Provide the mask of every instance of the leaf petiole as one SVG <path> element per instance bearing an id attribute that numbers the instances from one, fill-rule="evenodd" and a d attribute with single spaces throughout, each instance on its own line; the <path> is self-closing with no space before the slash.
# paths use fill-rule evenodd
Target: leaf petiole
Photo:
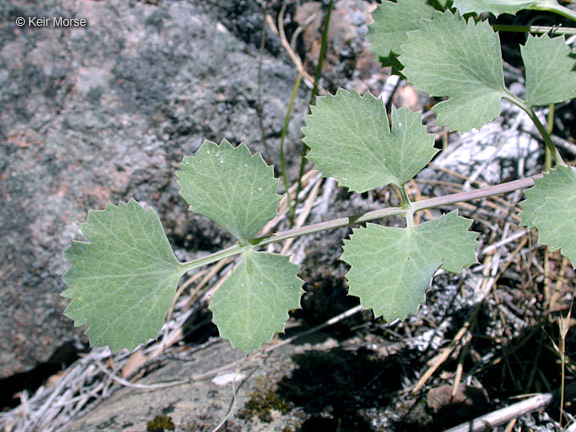
<path id="1" fill-rule="evenodd" d="M 565 166 L 567 165 L 553 142 L 546 128 L 539 119 L 532 107 L 528 106 L 524 101 L 511 93 L 507 90 L 504 97 L 524 111 L 533 122 L 544 141 L 546 146 L 550 151 L 554 159 L 557 164 Z"/>
<path id="2" fill-rule="evenodd" d="M 413 221 L 414 211 L 412 207 L 412 203 L 409 197 L 406 188 L 405 184 L 399 188 L 402 199 L 402 203 L 401 208 L 405 209 L 404 216 L 406 220 L 406 224 L 407 228 L 412 228 L 414 220 Z"/>
<path id="3" fill-rule="evenodd" d="M 561 16 L 576 22 L 576 12 L 564 6 L 557 4 L 552 4 L 539 7 L 533 7 L 532 10 L 538 10 L 550 12 L 555 13 Z"/>
<path id="4" fill-rule="evenodd" d="M 309 225 L 255 238 L 246 246 L 237 245 L 202 258 L 181 264 L 182 274 L 199 267 L 213 263 L 228 257 L 240 254 L 252 248 L 264 246 L 269 244 L 339 228 L 392 216 L 406 216 L 407 211 L 413 214 L 420 211 L 488 197 L 498 195 L 533 186 L 535 178 L 542 177 L 542 174 L 480 189 L 427 199 L 411 203 L 409 209 L 402 207 L 391 207 L 375 210 L 359 215 L 344 217 Z"/>
<path id="5" fill-rule="evenodd" d="M 249 245 L 245 246 L 241 246 L 238 244 L 208 256 L 184 263 L 180 263 L 180 274 L 182 275 L 186 273 L 191 270 L 219 261 L 225 258 L 240 254 L 252 248 L 253 247 Z"/>
<path id="6" fill-rule="evenodd" d="M 576 35 L 576 28 L 570 27 L 566 27 L 536 26 L 507 25 L 502 24 L 498 24 L 492 26 L 495 31 L 504 32 L 518 32 L 525 33 L 546 34 L 571 35 Z"/>

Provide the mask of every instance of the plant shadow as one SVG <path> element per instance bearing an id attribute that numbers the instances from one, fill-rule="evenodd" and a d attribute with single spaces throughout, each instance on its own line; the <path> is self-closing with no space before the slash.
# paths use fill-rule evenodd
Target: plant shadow
<path id="1" fill-rule="evenodd" d="M 374 352 L 364 349 L 349 351 L 338 348 L 328 351 L 313 351 L 294 355 L 293 360 L 297 366 L 291 375 L 283 378 L 278 384 L 278 395 L 303 410 L 310 417 L 301 425 L 301 431 L 342 431 L 371 432 L 375 430 L 363 413 L 367 410 L 374 409 L 382 412 L 390 402 L 395 392 L 400 389 L 403 376 L 402 364 L 398 358 L 390 357 L 386 359 L 379 358 Z"/>

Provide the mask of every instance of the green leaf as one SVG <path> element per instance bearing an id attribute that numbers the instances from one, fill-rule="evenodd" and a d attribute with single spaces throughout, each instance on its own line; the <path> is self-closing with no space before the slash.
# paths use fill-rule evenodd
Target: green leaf
<path id="1" fill-rule="evenodd" d="M 526 103 L 530 106 L 537 106 L 558 103 L 576 97 L 576 73 L 575 69 L 576 62 L 563 36 L 552 38 L 546 34 L 538 37 L 529 35 L 525 46 L 520 47 L 526 70 Z"/>
<path id="2" fill-rule="evenodd" d="M 477 262 L 474 250 L 478 248 L 477 233 L 468 231 L 472 221 L 458 216 L 457 211 L 453 211 L 443 216 L 411 228 L 395 228 L 372 224 L 367 224 L 366 228 L 355 229 L 350 239 L 345 241 L 343 260 L 352 267 L 347 275 L 350 294 L 359 297 L 363 308 L 373 310 L 376 317 L 382 316 L 389 322 L 398 319 L 404 319 L 407 314 L 416 313 L 419 305 L 425 301 L 425 292 L 430 286 L 433 275 L 441 267 L 450 272 L 460 272 L 463 267 Z"/>
<path id="3" fill-rule="evenodd" d="M 551 251 L 561 249 L 561 253 L 569 259 L 576 268 L 576 237 L 573 230 L 576 225 L 576 174 L 572 168 L 565 166 L 559 166 L 535 181 L 534 186 L 525 192 L 527 199 L 521 203 L 523 210 L 520 214 L 522 221 L 522 226 L 539 229 L 539 244 L 548 245 Z"/>
<path id="4" fill-rule="evenodd" d="M 473 12 L 479 14 L 485 12 L 489 12 L 493 14 L 497 17 L 501 14 L 516 14 L 518 11 L 526 9 L 546 9 L 547 6 L 559 4 L 556 0 L 488 0 L 454 0 L 454 7 L 458 9 L 463 14 Z"/>
<path id="5" fill-rule="evenodd" d="M 501 99 L 507 92 L 504 84 L 499 37 L 487 22 L 468 21 L 448 11 L 443 14 L 435 13 L 433 20 L 422 20 L 421 29 L 408 34 L 408 40 L 402 47 L 402 53 L 398 59 L 405 66 L 402 72 L 416 89 L 437 97 L 448 97 L 449 99 L 436 105 L 433 110 L 437 115 L 437 123 L 462 132 L 475 128 L 480 129 L 483 125 L 497 117 L 501 111 Z"/>
<path id="6" fill-rule="evenodd" d="M 396 3 L 386 1 L 379 5 L 372 14 L 374 21 L 369 27 L 368 38 L 371 42 L 370 49 L 385 65 L 390 65 L 391 57 L 400 53 L 400 47 L 406 40 L 408 31 L 416 30 L 420 28 L 421 18 L 431 18 L 435 9 L 422 0 L 400 0 Z"/>
<path id="7" fill-rule="evenodd" d="M 285 323 L 289 317 L 288 311 L 300 307 L 300 298 L 303 293 L 302 286 L 302 281 L 297 275 L 300 266 L 292 264 L 286 256 L 250 250 L 243 254 L 241 261 L 231 274 L 222 284 L 212 297 L 209 307 L 213 314 L 213 321 L 218 327 L 221 336 L 230 340 L 233 347 L 239 348 L 247 353 L 259 348 L 261 344 L 270 342 L 274 334 L 278 332 L 283 332 Z"/>
<path id="8" fill-rule="evenodd" d="M 180 277 L 183 273 L 182 267 L 175 257 L 164 233 L 158 216 L 151 210 L 145 210 L 133 200 L 126 204 L 108 205 L 104 211 L 90 211 L 87 223 L 81 225 L 81 230 L 90 243 L 74 242 L 64 253 L 71 266 L 63 280 L 69 288 L 60 295 L 72 299 L 64 314 L 74 320 L 76 326 L 90 325 L 86 332 L 92 346 L 110 346 L 112 352 L 124 348 L 134 350 L 139 344 L 156 337 L 162 326 L 174 296 Z"/>
<path id="9" fill-rule="evenodd" d="M 273 167 L 267 165 L 259 154 L 251 155 L 247 147 L 243 144 L 235 148 L 224 139 L 220 145 L 205 141 L 194 157 L 184 157 L 181 170 L 177 172 L 178 182 L 181 188 L 180 194 L 190 206 L 190 210 L 208 217 L 235 236 L 242 243 L 249 243 L 265 224 L 277 215 L 277 207 L 281 198 L 277 193 L 278 180 L 274 178 Z"/>
<path id="10" fill-rule="evenodd" d="M 426 133 L 426 128 L 421 124 L 421 112 L 412 112 L 406 108 L 392 108 L 390 128 L 384 103 L 369 93 L 361 97 L 355 90 L 351 93 L 339 88 L 335 96 L 329 95 L 317 99 L 317 105 L 311 108 L 311 115 L 306 117 L 306 127 L 302 130 L 305 136 L 304 141 L 311 149 L 307 156 L 326 177 L 335 177 L 341 185 L 357 192 L 362 192 L 391 183 L 401 186 L 417 174 L 432 158 L 438 150 L 434 148 L 434 135 Z"/>

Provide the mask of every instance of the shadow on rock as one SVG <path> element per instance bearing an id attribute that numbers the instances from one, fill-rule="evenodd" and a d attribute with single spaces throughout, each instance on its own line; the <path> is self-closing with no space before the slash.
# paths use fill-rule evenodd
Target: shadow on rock
<path id="1" fill-rule="evenodd" d="M 310 416 L 302 425 L 301 431 L 374 431 L 364 412 L 372 408 L 384 409 L 392 399 L 390 395 L 401 387 L 403 372 L 400 361 L 396 358 L 381 359 L 369 350 L 347 351 L 336 349 L 328 352 L 309 352 L 295 355 L 292 360 L 298 365 L 290 377 L 286 377 L 278 383 L 278 394 L 298 407 Z"/>

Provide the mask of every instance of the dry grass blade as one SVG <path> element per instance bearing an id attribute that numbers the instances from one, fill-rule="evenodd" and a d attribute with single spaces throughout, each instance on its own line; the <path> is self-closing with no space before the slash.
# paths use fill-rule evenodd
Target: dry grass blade
<path id="1" fill-rule="evenodd" d="M 560 417 L 559 422 L 561 427 L 564 415 L 565 387 L 566 351 L 566 341 L 568 333 L 570 329 L 571 307 L 566 317 L 562 317 L 562 316 L 558 318 L 559 336 L 559 353 L 561 360 L 561 374 L 560 409 Z"/>
<path id="2" fill-rule="evenodd" d="M 305 71 L 302 61 L 292 48 L 286 37 L 283 23 L 286 10 L 286 4 L 283 4 L 278 17 L 278 25 L 277 27 L 271 15 L 267 14 L 266 17 L 266 21 L 273 32 L 280 37 L 282 45 L 297 68 L 298 72 L 302 74 L 307 85 L 312 88 L 314 82 L 314 78 L 309 73 Z M 319 90 L 325 94 L 326 90 L 319 86 Z"/>
<path id="3" fill-rule="evenodd" d="M 483 432 L 489 430 L 521 416 L 541 409 L 551 404 L 558 395 L 558 391 L 554 393 L 544 393 L 533 396 L 525 400 L 469 421 L 460 425 L 444 431 L 445 432 Z M 576 391 L 576 383 L 572 383 L 566 390 L 573 396 Z"/>

